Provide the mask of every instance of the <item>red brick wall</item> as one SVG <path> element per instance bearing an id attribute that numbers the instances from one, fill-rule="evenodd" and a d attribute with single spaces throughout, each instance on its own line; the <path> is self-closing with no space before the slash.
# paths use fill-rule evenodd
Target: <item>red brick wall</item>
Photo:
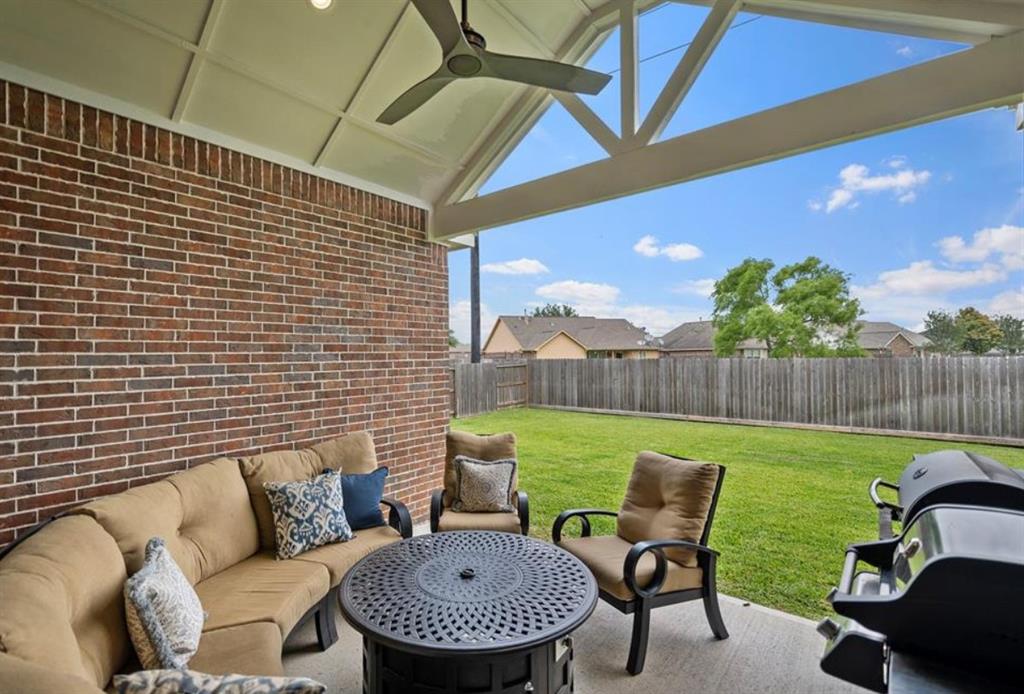
<path id="1" fill-rule="evenodd" d="M 0 545 L 57 510 L 221 456 L 302 446 L 349 431 L 372 429 L 382 463 L 391 466 L 391 491 L 422 516 L 430 489 L 439 482 L 448 412 L 446 250 L 425 240 L 425 211 L 230 150 L 0 81 Z"/>

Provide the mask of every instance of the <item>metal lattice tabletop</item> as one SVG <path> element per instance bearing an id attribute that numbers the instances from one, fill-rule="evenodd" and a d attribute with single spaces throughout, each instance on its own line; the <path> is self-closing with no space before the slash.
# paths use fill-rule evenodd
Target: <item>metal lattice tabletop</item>
<path id="1" fill-rule="evenodd" d="M 589 570 L 576 557 L 550 544 L 510 533 L 466 531 L 416 537 L 383 547 L 359 561 L 346 575 L 341 586 L 342 611 L 349 622 L 366 636 L 412 652 L 506 652 L 535 646 L 571 632 L 588 618 L 596 605 L 597 586 Z"/>

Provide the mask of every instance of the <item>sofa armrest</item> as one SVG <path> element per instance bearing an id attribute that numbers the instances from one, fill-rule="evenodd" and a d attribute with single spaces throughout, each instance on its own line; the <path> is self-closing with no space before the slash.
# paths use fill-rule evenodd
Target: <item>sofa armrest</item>
<path id="1" fill-rule="evenodd" d="M 444 489 L 439 489 L 432 492 L 430 510 L 430 530 L 433 534 L 438 531 L 439 521 L 444 509 Z"/>
<path id="2" fill-rule="evenodd" d="M 82 678 L 20 659 L 20 658 L 0 652 L 0 692 L 16 692 L 20 694 L 53 694 L 57 692 L 61 694 L 104 694 L 103 690 Z"/>
<path id="3" fill-rule="evenodd" d="M 406 506 L 396 499 L 389 497 L 381 497 L 381 504 L 389 506 L 388 522 L 391 527 L 400 532 L 401 536 L 406 539 L 412 537 L 412 522 L 411 515 Z"/>
<path id="4" fill-rule="evenodd" d="M 706 586 L 709 579 L 713 579 L 718 552 L 703 545 L 683 540 L 667 539 L 663 540 L 648 540 L 635 543 L 627 555 L 623 567 L 623 577 L 627 588 L 641 598 L 651 598 L 659 593 L 667 573 L 667 561 L 663 549 L 672 548 L 693 550 L 700 555 L 700 563 L 705 572 L 704 581 Z M 637 583 L 636 568 L 643 555 L 648 552 L 653 553 L 656 563 L 655 571 L 648 585 L 642 587 Z"/>
<path id="5" fill-rule="evenodd" d="M 587 537 L 591 535 L 591 527 L 588 516 L 593 515 L 599 515 L 617 517 L 617 512 L 598 509 L 575 509 L 562 512 L 555 520 L 552 530 L 552 541 L 557 544 L 561 541 L 561 532 L 564 525 L 568 520 L 574 517 L 579 517 L 581 522 L 581 537 Z"/>
<path id="6" fill-rule="evenodd" d="M 529 519 L 529 505 L 527 493 L 521 490 L 517 490 L 514 495 L 516 510 L 519 518 L 521 531 L 524 536 L 528 535 L 530 522 Z"/>

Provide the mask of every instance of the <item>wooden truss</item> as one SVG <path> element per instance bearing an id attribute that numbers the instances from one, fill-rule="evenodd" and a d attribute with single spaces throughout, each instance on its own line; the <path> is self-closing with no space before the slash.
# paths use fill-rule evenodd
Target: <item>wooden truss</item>
<path id="1" fill-rule="evenodd" d="M 535 90 L 523 96 L 493 132 L 506 135 L 484 141 L 466 161 L 451 187 L 435 205 L 431 221 L 431 239 L 448 242 L 468 233 L 699 178 L 988 107 L 1013 106 L 1024 99 L 1024 0 L 684 0 L 687 4 L 710 5 L 709 13 L 644 120 L 639 120 L 637 105 L 637 12 L 657 3 L 653 0 L 611 0 L 594 13 L 561 48 L 549 56 L 561 60 L 584 60 L 617 25 L 620 33 L 621 128 L 617 134 L 575 94 Z M 740 9 L 755 13 L 972 43 L 970 49 L 667 140 L 657 141 Z M 608 158 L 479 197 L 475 193 L 554 99 L 558 101 L 608 154 Z"/>

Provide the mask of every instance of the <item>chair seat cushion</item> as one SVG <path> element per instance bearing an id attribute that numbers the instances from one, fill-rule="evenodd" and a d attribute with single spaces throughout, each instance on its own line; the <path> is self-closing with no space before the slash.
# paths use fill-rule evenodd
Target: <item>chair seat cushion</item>
<path id="1" fill-rule="evenodd" d="M 438 521 L 438 531 L 455 531 L 474 530 L 501 531 L 515 533 L 521 533 L 520 519 L 515 512 L 457 512 L 450 508 L 444 510 Z"/>
<path id="2" fill-rule="evenodd" d="M 322 566 L 314 563 L 294 560 L 277 560 L 272 553 L 263 551 L 197 584 L 195 588 L 202 604 L 208 613 L 205 631 L 255 622 L 271 622 L 277 625 L 282 635 L 287 635 L 302 616 L 327 594 L 330 586 L 329 572 Z"/>
<path id="3" fill-rule="evenodd" d="M 233 674 L 279 676 L 284 673 L 281 658 L 283 639 L 280 629 L 273 622 L 258 622 L 206 631 L 202 636 L 198 650 L 189 663 L 191 669 L 212 674 Z"/>
<path id="4" fill-rule="evenodd" d="M 329 571 L 331 586 L 339 585 L 344 574 L 360 559 L 374 550 L 402 539 L 400 533 L 389 526 L 385 525 L 358 531 L 352 539 L 344 543 L 330 544 L 308 551 L 296 557 L 292 561 L 308 562 L 325 567 Z"/>
<path id="5" fill-rule="evenodd" d="M 590 568 L 601 589 L 623 600 L 632 600 L 637 596 L 626 586 L 623 576 L 623 567 L 625 559 L 633 544 L 615 535 L 564 539 L 558 545 L 577 557 Z M 700 588 L 702 584 L 702 570 L 698 567 L 684 567 L 670 560 L 667 563 L 666 578 L 659 593 L 671 592 L 685 589 Z M 646 586 L 653 576 L 656 566 L 656 558 L 649 552 L 643 556 L 638 564 L 636 573 L 639 586 Z"/>

